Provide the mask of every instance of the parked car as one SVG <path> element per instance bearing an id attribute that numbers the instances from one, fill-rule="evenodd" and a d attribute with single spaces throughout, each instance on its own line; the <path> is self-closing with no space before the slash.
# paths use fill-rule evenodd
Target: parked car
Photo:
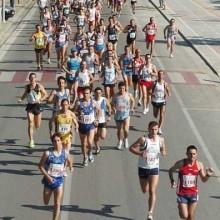
<path id="1" fill-rule="evenodd" d="M 15 15 L 15 11 L 14 8 L 13 8 L 9 6 L 5 6 L 5 20 L 8 20 L 9 18 L 14 16 Z"/>

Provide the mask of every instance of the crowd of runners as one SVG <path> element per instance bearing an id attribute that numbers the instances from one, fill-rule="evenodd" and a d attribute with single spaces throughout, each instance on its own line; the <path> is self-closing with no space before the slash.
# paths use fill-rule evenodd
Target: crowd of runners
<path id="1" fill-rule="evenodd" d="M 132 13 L 135 14 L 137 1 L 111 0 L 104 1 L 100 0 L 59 0 L 53 1 L 39 0 L 39 23 L 30 39 L 34 44 L 36 57 L 37 71 L 44 70 L 45 57 L 47 57 L 47 64 L 51 63 L 52 53 L 55 47 L 57 62 L 57 70 L 61 73 L 57 80 L 57 88 L 47 92 L 43 85 L 37 81 L 37 75 L 34 71 L 29 74 L 29 81 L 19 102 L 27 99 L 27 107 L 26 107 L 28 122 L 29 148 L 35 148 L 34 131 L 40 128 L 43 109 L 43 103 L 51 104 L 53 108 L 48 126 L 49 130 L 48 135 L 51 139 L 53 146 L 43 154 L 39 166 L 40 170 L 44 176 L 42 182 L 44 186 L 44 203 L 47 204 L 54 193 L 54 210 L 53 219 L 58 220 L 60 215 L 60 207 L 63 190 L 64 177 L 68 175 L 67 169 L 72 170 L 74 161 L 70 151 L 74 135 L 79 135 L 81 143 L 82 159 L 82 165 L 86 167 L 95 160 L 93 156 L 101 153 L 103 140 L 107 137 L 108 122 L 114 119 L 117 129 L 117 143 L 115 147 L 119 150 L 128 149 L 134 154 L 139 156 L 138 171 L 142 193 L 149 192 L 149 197 L 147 219 L 152 220 L 156 201 L 156 194 L 159 178 L 159 155 L 166 156 L 166 148 L 162 130 L 164 123 L 167 100 L 171 93 L 169 85 L 164 78 L 164 71 L 157 68 L 152 60 L 154 53 L 155 41 L 158 29 L 154 17 L 150 17 L 149 22 L 143 27 L 138 27 L 134 19 L 130 19 L 129 23 L 123 27 L 119 20 L 122 11 L 125 4 L 130 4 Z M 178 162 L 170 168 L 169 175 L 172 187 L 176 186 L 172 172 L 179 170 L 179 182 L 177 191 L 180 217 L 189 220 L 193 220 L 198 198 L 198 190 L 197 179 L 199 175 L 204 183 L 214 173 L 211 168 L 206 170 L 201 162 L 197 160 L 197 147 L 190 145 L 187 149 L 186 158 Z M 129 134 L 130 118 L 137 108 L 142 108 L 143 120 L 149 112 L 152 104 L 154 120 L 150 121 L 146 135 L 141 137 L 134 143 L 129 145 Z M 174 47 L 178 29 L 175 23 L 175 19 L 171 19 L 170 24 L 165 27 L 163 35 L 166 40 L 170 58 L 174 57 Z M 138 31 L 145 32 L 146 49 L 137 48 L 136 41 Z M 117 44 L 122 33 L 127 36 L 124 45 L 124 51 L 118 51 Z M 105 21 L 102 16 L 104 2 L 109 9 L 109 18 Z M 165 9 L 165 1 L 160 1 L 160 6 Z M 142 54 L 147 51 L 144 57 Z"/>

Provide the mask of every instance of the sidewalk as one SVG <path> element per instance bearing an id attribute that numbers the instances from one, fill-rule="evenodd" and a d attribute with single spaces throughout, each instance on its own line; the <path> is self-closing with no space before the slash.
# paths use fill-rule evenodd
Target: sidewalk
<path id="1" fill-rule="evenodd" d="M 36 1 L 30 0 L 19 0 L 19 5 L 17 0 L 15 0 L 15 15 L 11 18 L 10 18 L 4 23 L 0 22 L 0 47 L 2 46 L 9 37 L 15 30 L 18 25 L 28 12 L 34 5 Z M 6 0 L 6 5 L 9 6 L 10 6 L 10 1 L 8 0 Z"/>
<path id="2" fill-rule="evenodd" d="M 172 18 L 175 18 L 181 35 L 192 47 L 203 60 L 212 70 L 216 74 L 220 77 L 220 67 L 219 63 L 220 59 L 220 24 L 219 26 L 220 18 L 220 3 L 215 1 L 207 0 L 186 0 L 182 1 L 176 0 L 167 0 L 167 6 L 166 10 L 162 10 L 158 7 L 159 5 L 159 1 L 149 0 L 160 12 L 168 21 Z"/>

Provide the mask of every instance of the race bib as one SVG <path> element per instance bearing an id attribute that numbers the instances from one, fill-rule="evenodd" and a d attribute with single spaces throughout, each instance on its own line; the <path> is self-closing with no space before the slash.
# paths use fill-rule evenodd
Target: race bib
<path id="1" fill-rule="evenodd" d="M 94 122 L 93 117 L 93 115 L 84 115 L 83 118 L 83 123 L 86 124 L 92 124 Z"/>
<path id="2" fill-rule="evenodd" d="M 64 164 L 53 164 L 52 162 L 49 166 L 48 173 L 49 175 L 55 177 L 59 177 L 63 176 L 64 170 Z"/>
<path id="3" fill-rule="evenodd" d="M 132 38 L 132 39 L 136 37 L 136 33 L 135 32 L 131 32 L 130 34 L 130 38 Z"/>
<path id="4" fill-rule="evenodd" d="M 113 35 L 109 35 L 109 40 L 116 40 L 117 39 L 115 34 Z"/>
<path id="5" fill-rule="evenodd" d="M 61 134 L 66 134 L 70 132 L 71 130 L 71 125 L 69 124 L 60 124 L 58 127 L 58 132 Z"/>
<path id="6" fill-rule="evenodd" d="M 183 175 L 183 187 L 188 188 L 195 187 L 196 185 L 196 176 L 192 175 Z"/>
<path id="7" fill-rule="evenodd" d="M 63 34 L 59 36 L 59 43 L 61 43 L 65 42 L 66 38 L 66 36 L 67 35 Z"/>
<path id="8" fill-rule="evenodd" d="M 36 38 L 36 39 L 35 43 L 36 47 L 44 47 L 44 38 L 40 37 L 41 38 Z"/>
<path id="9" fill-rule="evenodd" d="M 147 31 L 147 34 L 150 35 L 154 35 L 155 34 L 155 30 L 150 29 L 150 30 Z"/>
<path id="10" fill-rule="evenodd" d="M 156 163 L 155 162 L 157 158 L 154 153 L 147 153 L 147 156 L 146 161 L 148 165 L 152 165 Z"/>

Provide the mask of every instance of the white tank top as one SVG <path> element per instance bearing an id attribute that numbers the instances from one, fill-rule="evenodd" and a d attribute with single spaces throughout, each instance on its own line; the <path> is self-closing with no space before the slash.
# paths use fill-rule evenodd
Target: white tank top
<path id="1" fill-rule="evenodd" d="M 156 81 L 156 83 L 153 88 L 152 101 L 158 103 L 165 102 L 165 84 L 163 81 L 162 84 L 161 84 Z"/>
<path id="2" fill-rule="evenodd" d="M 146 151 L 147 157 L 148 158 L 145 158 L 141 156 L 139 157 L 138 166 L 138 167 L 142 168 L 147 169 L 159 168 L 159 159 L 161 143 L 160 138 L 158 135 L 155 142 L 154 142 L 150 139 L 147 137 L 145 138 L 145 142 L 143 146 L 140 147 L 140 151 Z"/>
<path id="3" fill-rule="evenodd" d="M 141 79 L 145 81 L 152 81 L 152 75 L 151 77 L 152 71 L 152 65 L 146 66 L 145 64 L 141 72 Z"/>
<path id="4" fill-rule="evenodd" d="M 89 77 L 88 70 L 84 71 L 86 72 L 82 72 L 80 71 L 78 75 L 78 83 L 79 87 L 82 87 L 89 86 L 90 78 Z"/>
<path id="5" fill-rule="evenodd" d="M 99 119 L 99 123 L 105 123 L 106 121 L 105 115 L 106 113 L 105 114 L 106 108 L 106 101 L 104 97 L 101 97 L 100 100 L 95 100 L 94 98 L 94 101 L 99 107 L 101 111 L 100 116 L 98 119 Z"/>

